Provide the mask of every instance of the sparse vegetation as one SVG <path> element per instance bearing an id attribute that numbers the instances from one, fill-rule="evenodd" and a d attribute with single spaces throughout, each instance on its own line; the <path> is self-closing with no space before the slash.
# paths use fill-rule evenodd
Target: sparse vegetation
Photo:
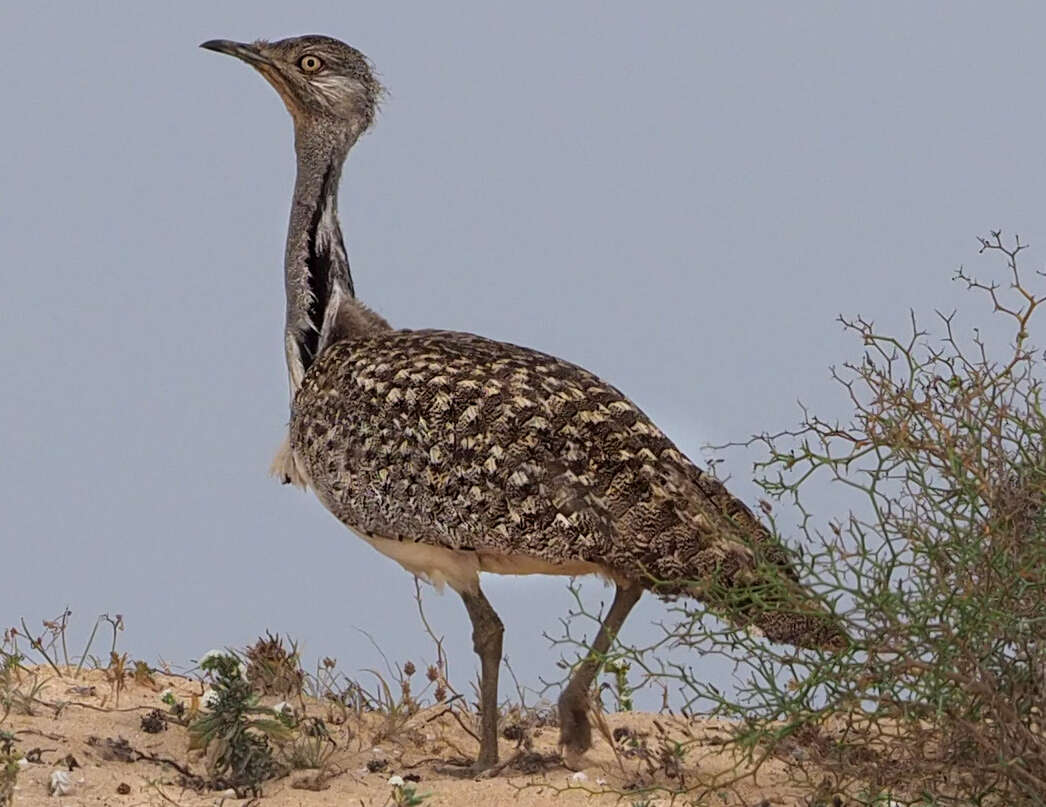
<path id="1" fill-rule="evenodd" d="M 200 661 L 200 668 L 211 675 L 214 698 L 208 709 L 189 724 L 190 748 L 206 751 L 210 787 L 217 789 L 232 788 L 238 792 L 260 793 L 261 783 L 282 773 L 282 765 L 273 757 L 272 743 L 284 743 L 294 738 L 291 730 L 271 709 L 261 706 L 248 681 L 244 664 L 235 653 L 211 651 Z"/>
<path id="2" fill-rule="evenodd" d="M 265 782 L 299 769 L 313 772 L 293 780 L 289 786 L 298 790 L 323 790 L 330 787 L 330 779 L 346 772 L 334 759 L 336 752 L 360 753 L 380 741 L 413 742 L 425 739 L 405 723 L 422 708 L 419 698 L 440 687 L 444 678 L 432 664 L 417 695 L 411 682 L 418 673 L 412 661 L 390 667 L 388 676 L 370 670 L 378 685 L 370 690 L 338 671 L 335 659 L 324 658 L 313 677 L 304 672 L 295 642 L 270 632 L 243 651 L 211 651 L 198 664 L 203 678 L 196 687 L 163 688 L 156 672 L 146 663 L 112 649 L 106 667 L 90 655 L 83 664 L 63 656 L 70 613 L 67 609 L 62 620 L 47 620 L 43 635 L 31 639 L 26 623 L 5 633 L 0 649 L 0 725 L 9 714 L 33 717 L 39 714 L 61 715 L 76 706 L 102 714 L 132 711 L 119 705 L 131 688 L 140 700 L 145 689 L 163 708 L 149 708 L 138 717 L 138 728 L 145 734 L 163 734 L 173 725 L 187 728 L 190 751 L 202 753 L 183 762 L 143 750 L 123 737 L 90 734 L 84 742 L 103 760 L 130 764 L 146 760 L 178 773 L 174 779 L 151 781 L 148 786 L 167 800 L 164 783 L 199 791 L 230 789 L 241 794 L 260 794 Z M 0 768 L 11 781 L 27 755 L 29 763 L 40 764 L 47 749 L 37 748 L 22 756 L 7 745 Z M 395 804 L 419 804 L 426 796 L 417 793 L 409 774 L 404 788 L 394 789 Z M 93 627 L 84 653 L 88 652 L 101 624 L 113 625 L 115 637 L 123 621 L 101 617 Z M 75 792 L 76 782 L 62 761 L 64 772 L 58 785 L 62 793 Z M 330 725 L 321 715 L 307 713 L 326 703 L 336 718 Z M 276 692 L 295 700 L 263 705 L 261 698 L 276 697 Z M 203 761 L 204 776 L 193 772 L 194 760 Z M 18 644 L 43 663 L 29 663 Z M 345 744 L 356 739 L 358 750 L 350 752 Z M 50 778 L 46 781 L 47 792 L 58 792 Z M 123 783 L 118 795 L 128 795 L 131 789 Z M 380 760 L 371 758 L 366 767 L 373 768 Z M 55 699 L 56 692 L 76 700 Z M 381 758 L 380 766 L 387 769 L 390 760 Z M 78 764 L 68 755 L 70 769 Z M 337 740 L 329 725 L 337 726 Z"/>
<path id="3" fill-rule="evenodd" d="M 35 695 L 41 685 L 41 676 L 23 666 L 24 656 L 18 652 L 10 632 L 6 632 L 0 647 L 0 727 L 12 711 L 17 714 L 32 714 Z"/>
<path id="4" fill-rule="evenodd" d="M 326 770 L 337 747 L 336 743 L 321 717 L 310 717 L 295 726 L 298 730 L 293 741 L 285 745 L 282 751 L 285 764 L 294 769 L 314 769 L 322 771 Z"/>

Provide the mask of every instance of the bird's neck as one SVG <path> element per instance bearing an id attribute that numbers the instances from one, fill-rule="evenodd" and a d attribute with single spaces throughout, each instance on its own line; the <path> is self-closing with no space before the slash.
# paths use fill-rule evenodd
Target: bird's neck
<path id="1" fill-rule="evenodd" d="M 285 340 L 292 399 L 309 367 L 332 339 L 338 308 L 356 296 L 337 213 L 338 188 L 343 164 L 352 143 L 340 138 L 299 130 L 296 135 L 297 170 L 285 256 L 285 275 L 287 302 Z"/>

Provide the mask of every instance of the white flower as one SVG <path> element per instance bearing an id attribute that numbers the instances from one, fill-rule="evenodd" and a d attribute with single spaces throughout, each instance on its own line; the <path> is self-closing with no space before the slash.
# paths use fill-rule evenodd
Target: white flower
<path id="1" fill-rule="evenodd" d="M 225 651 L 218 649 L 211 649 L 204 654 L 198 661 L 199 666 L 203 666 L 204 663 L 214 658 L 219 658 L 227 654 Z"/>
<path id="2" fill-rule="evenodd" d="M 70 775 L 68 771 L 56 771 L 51 772 L 49 784 L 49 790 L 52 795 L 62 796 L 70 794 L 73 789 L 73 784 Z"/>
<path id="3" fill-rule="evenodd" d="M 248 681 L 247 670 L 246 666 L 241 660 L 238 664 L 238 672 L 243 681 Z"/>
<path id="4" fill-rule="evenodd" d="M 28 760 L 24 757 L 20 757 L 16 763 L 18 767 L 23 769 L 28 767 L 30 764 Z"/>
<path id="5" fill-rule="evenodd" d="M 160 694 L 160 699 L 165 700 L 168 698 L 173 698 L 174 694 L 172 688 L 168 688 L 163 690 Z"/>
<path id="6" fill-rule="evenodd" d="M 293 708 L 287 701 L 281 701 L 273 705 L 272 709 L 278 714 L 293 714 Z"/>
<path id="7" fill-rule="evenodd" d="M 584 772 L 578 771 L 570 776 L 570 780 L 578 783 L 587 781 L 588 777 Z"/>
<path id="8" fill-rule="evenodd" d="M 401 776 L 397 775 L 392 775 L 388 780 L 388 784 L 394 786 L 402 787 L 404 784 L 404 780 Z"/>
<path id="9" fill-rule="evenodd" d="M 218 693 L 212 689 L 208 689 L 203 695 L 201 699 L 202 704 L 207 708 L 212 709 L 217 705 L 219 698 Z"/>

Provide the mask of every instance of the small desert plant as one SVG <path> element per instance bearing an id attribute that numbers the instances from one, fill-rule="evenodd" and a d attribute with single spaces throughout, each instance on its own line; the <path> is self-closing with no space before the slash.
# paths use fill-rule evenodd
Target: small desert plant
<path id="1" fill-rule="evenodd" d="M 211 692 L 206 700 L 209 710 L 201 714 L 189 724 L 190 749 L 203 749 L 206 753 L 210 784 L 216 788 L 232 787 L 238 791 L 259 792 L 261 783 L 282 773 L 281 766 L 273 756 L 271 742 L 283 743 L 293 738 L 293 732 L 271 709 L 260 706 L 246 678 L 244 664 L 233 652 L 210 651 L 200 662 L 200 668 L 211 677 Z"/>
<path id="2" fill-rule="evenodd" d="M 32 715 L 38 702 L 38 695 L 47 682 L 47 678 L 43 677 L 37 672 L 28 668 L 23 663 L 26 659 L 17 649 L 15 628 L 4 633 L 0 648 L 0 725 L 4 722 L 10 713 Z"/>
<path id="3" fill-rule="evenodd" d="M 13 627 L 5 631 L 3 642 L 9 649 L 5 649 L 6 653 L 19 654 L 23 660 L 27 657 L 20 650 L 19 641 L 24 640 L 28 645 L 30 650 L 35 653 L 60 677 L 64 677 L 65 673 L 60 665 L 64 664 L 66 672 L 71 665 L 67 640 L 70 618 L 72 613 L 67 607 L 60 615 L 50 620 L 42 620 L 44 632 L 34 636 L 23 617 L 20 621 L 21 630 Z M 110 657 L 116 653 L 118 634 L 126 628 L 121 613 L 114 616 L 102 614 L 96 620 L 74 672 L 74 677 L 78 677 L 85 663 L 91 658 L 97 668 L 102 666 L 99 660 L 89 654 L 100 625 L 104 622 L 108 623 L 112 630 L 112 641 L 109 653 Z"/>
<path id="4" fill-rule="evenodd" d="M 394 805 L 396 807 L 416 807 L 424 802 L 431 794 L 418 794 L 415 787 L 411 783 L 407 783 L 402 777 L 395 775 L 389 778 L 389 783 L 392 787 L 392 792 L 386 804 Z"/>
<path id="5" fill-rule="evenodd" d="M 128 657 L 127 653 L 119 654 L 112 650 L 110 657 L 110 661 L 109 665 L 105 670 L 106 680 L 110 685 L 114 700 L 114 706 L 119 707 L 120 698 L 129 672 L 127 668 Z"/>
<path id="6" fill-rule="evenodd" d="M 328 707 L 326 721 L 334 726 L 346 723 L 350 716 L 358 719 L 365 709 L 359 686 L 337 670 L 337 660 L 329 657 L 318 660 L 315 674 L 304 674 L 303 691 L 313 698 L 327 703 Z"/>
<path id="7" fill-rule="evenodd" d="M 285 647 L 281 636 L 266 631 L 266 637 L 259 637 L 257 641 L 245 651 L 247 662 L 246 676 L 252 687 L 258 692 L 265 695 L 298 696 L 302 691 L 304 676 L 301 666 L 300 655 L 296 644 L 288 638 L 289 648 Z"/>
<path id="8" fill-rule="evenodd" d="M 4 645 L 0 647 L 0 725 L 4 721 L 9 713 L 14 709 L 23 710 L 30 707 L 22 705 L 20 686 L 20 680 L 23 658 L 20 653 L 8 651 L 9 637 L 5 634 Z"/>
<path id="9" fill-rule="evenodd" d="M 378 743 L 390 737 L 396 736 L 419 709 L 419 705 L 411 692 L 410 680 L 415 671 L 413 664 L 408 661 L 402 671 L 395 669 L 392 676 L 398 683 L 399 692 L 397 696 L 385 677 L 378 670 L 368 669 L 364 670 L 374 676 L 376 683 L 373 692 L 359 686 L 359 691 L 365 699 L 371 711 L 381 716 L 383 720 L 373 733 L 373 742 Z"/>
<path id="10" fill-rule="evenodd" d="M 16 782 L 20 767 L 21 753 L 16 749 L 14 735 L 5 731 L 0 731 L 0 807 L 10 807 L 13 803 Z"/>
<path id="11" fill-rule="evenodd" d="M 188 709 L 185 703 L 177 698 L 172 689 L 165 689 L 159 693 L 161 701 L 169 707 L 164 719 L 186 726 L 192 716 L 188 714 Z"/>
<path id="12" fill-rule="evenodd" d="M 419 695 L 414 694 L 411 681 L 417 670 L 412 661 L 407 661 L 401 665 L 393 666 L 372 636 L 364 631 L 360 631 L 371 641 L 382 657 L 387 671 L 386 675 L 373 668 L 364 668 L 363 672 L 373 677 L 375 681 L 373 688 L 368 689 L 357 681 L 346 679 L 348 685 L 341 689 L 341 699 L 354 703 L 357 718 L 365 711 L 382 717 L 381 723 L 372 731 L 372 741 L 376 744 L 388 738 L 398 735 L 420 708 L 419 696 L 425 693 L 434 683 L 439 690 L 442 679 L 439 673 L 430 669 L 427 675 L 428 683 L 423 686 Z"/>
<path id="13" fill-rule="evenodd" d="M 294 769 L 325 769 L 337 746 L 330 734 L 323 720 L 319 718 L 307 718 L 299 723 L 293 741 L 286 743 L 282 749 L 282 757 L 288 766 Z M 281 712 L 283 721 L 288 725 L 294 718 Z"/>
<path id="14" fill-rule="evenodd" d="M 133 679 L 136 685 L 153 689 L 157 692 L 160 688 L 155 678 L 153 669 L 143 660 L 138 659 L 134 663 L 132 674 Z"/>

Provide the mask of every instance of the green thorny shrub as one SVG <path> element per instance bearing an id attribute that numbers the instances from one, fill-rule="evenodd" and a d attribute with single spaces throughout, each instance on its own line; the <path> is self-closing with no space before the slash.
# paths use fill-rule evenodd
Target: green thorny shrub
<path id="1" fill-rule="evenodd" d="M 206 710 L 189 724 L 190 749 L 201 749 L 206 752 L 210 786 L 216 789 L 233 788 L 239 792 L 248 791 L 258 794 L 261 782 L 284 773 L 283 766 L 274 759 L 270 741 L 281 743 L 292 739 L 293 733 L 287 723 L 279 718 L 272 709 L 260 705 L 247 679 L 244 663 L 234 653 L 211 651 L 200 661 L 200 668 L 213 677 Z"/>
<path id="2" fill-rule="evenodd" d="M 901 338 L 880 333 L 870 321 L 839 319 L 864 345 L 864 356 L 833 373 L 853 407 L 846 422 L 826 421 L 804 409 L 798 430 L 757 436 L 746 444 L 769 452 L 756 466 L 759 485 L 780 510 L 794 512 L 805 552 L 795 558 L 800 578 L 842 614 L 853 645 L 842 653 L 803 651 L 768 643 L 749 632 L 702 623 L 703 608 L 679 602 L 661 640 L 648 648 L 619 651 L 656 682 L 675 681 L 687 700 L 686 711 L 701 706 L 736 723 L 733 740 L 749 767 L 774 755 L 785 762 L 795 782 L 807 786 L 811 804 L 831 803 L 835 793 L 866 803 L 1046 805 L 1046 525 L 1046 417 L 1040 400 L 1044 355 L 1031 345 L 1032 318 L 1046 297 L 1035 292 L 1019 264 L 1020 240 L 1010 245 L 995 231 L 980 249 L 1006 261 L 1007 281 L 984 283 L 960 268 L 955 279 L 988 298 L 1011 336 L 1005 349 L 993 349 L 977 329 L 967 341 L 953 331 L 954 315 L 938 315 L 942 332 L 936 337 L 918 327 L 914 314 L 910 333 Z M 655 651 L 675 644 L 723 656 L 737 663 L 737 690 L 726 694 L 700 679 L 690 665 L 657 660 Z M 829 481 L 849 513 L 831 520 L 812 511 L 815 480 Z M 775 508 L 766 500 L 761 505 L 776 535 Z M 708 785 L 708 790 L 730 784 L 727 778 Z"/>

